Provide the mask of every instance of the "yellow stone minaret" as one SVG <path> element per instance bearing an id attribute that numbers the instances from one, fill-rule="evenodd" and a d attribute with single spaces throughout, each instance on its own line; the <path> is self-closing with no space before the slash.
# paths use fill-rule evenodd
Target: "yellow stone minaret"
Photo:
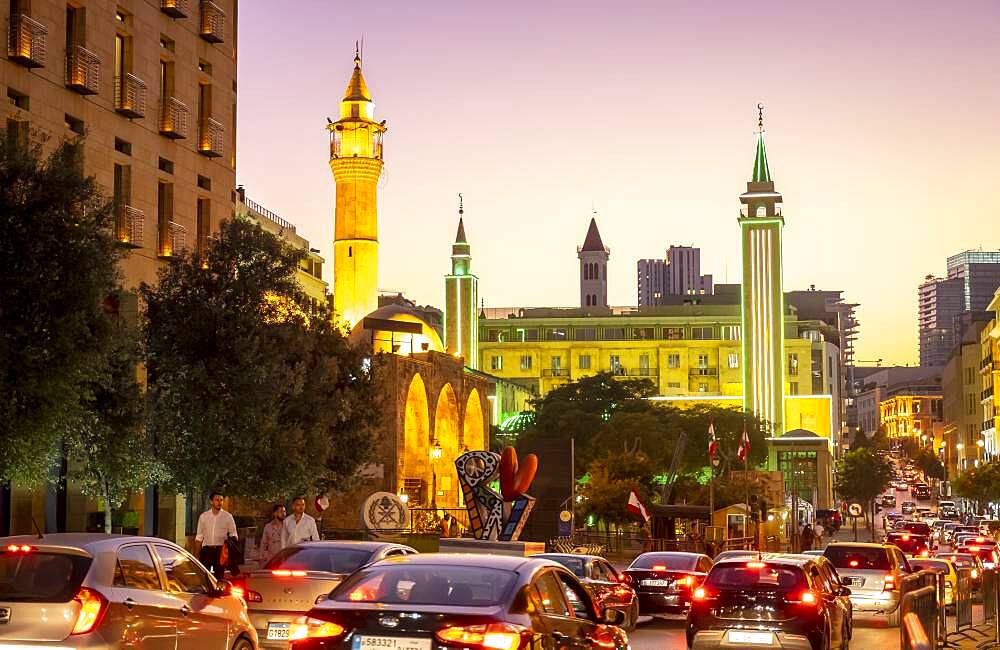
<path id="1" fill-rule="evenodd" d="M 340 119 L 327 125 L 330 136 L 330 164 L 336 184 L 333 299 L 335 319 L 352 327 L 378 308 L 377 284 L 378 268 L 377 185 L 383 166 L 382 138 L 386 129 L 384 119 L 381 123 L 374 120 L 374 104 L 362 73 L 360 55 L 356 52 L 353 72 L 340 107 Z"/>

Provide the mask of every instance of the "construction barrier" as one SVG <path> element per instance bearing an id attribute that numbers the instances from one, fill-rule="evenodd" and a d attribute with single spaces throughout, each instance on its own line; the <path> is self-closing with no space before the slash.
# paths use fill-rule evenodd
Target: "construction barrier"
<path id="1" fill-rule="evenodd" d="M 935 648 L 937 644 L 939 610 L 937 600 L 938 589 L 936 584 L 922 586 L 918 588 L 907 591 L 903 594 L 900 606 L 901 621 L 909 617 L 916 616 L 931 648 Z M 910 641 L 906 625 L 900 625 L 901 647 L 906 647 Z M 921 581 L 914 580 L 910 584 L 915 584 Z"/>
<path id="2" fill-rule="evenodd" d="M 982 575 L 982 585 L 980 590 L 982 595 L 984 618 L 984 622 L 990 621 L 996 618 L 996 614 L 998 597 L 998 575 L 996 569 L 986 569 Z"/>
<path id="3" fill-rule="evenodd" d="M 972 570 L 967 568 L 960 568 L 958 571 L 958 586 L 955 596 L 955 616 L 956 624 L 954 632 L 959 634 L 964 630 L 972 627 L 973 623 L 972 617 L 973 593 L 974 588 L 972 574 Z"/>
<path id="4" fill-rule="evenodd" d="M 902 618 L 900 627 L 901 633 L 901 650 L 934 650 L 935 646 L 932 645 L 930 640 L 924 629 L 919 617 L 913 613 L 909 613 Z"/>

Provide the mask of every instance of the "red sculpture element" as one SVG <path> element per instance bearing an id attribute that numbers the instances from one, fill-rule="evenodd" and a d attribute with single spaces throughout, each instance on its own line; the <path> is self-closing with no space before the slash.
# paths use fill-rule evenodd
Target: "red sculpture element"
<path id="1" fill-rule="evenodd" d="M 504 501 L 512 501 L 524 495 L 529 488 L 535 476 L 538 465 L 538 457 L 534 454 L 529 454 L 523 459 L 523 463 L 519 466 L 516 450 L 512 447 L 505 447 L 502 453 L 499 469 L 500 488 Z"/>

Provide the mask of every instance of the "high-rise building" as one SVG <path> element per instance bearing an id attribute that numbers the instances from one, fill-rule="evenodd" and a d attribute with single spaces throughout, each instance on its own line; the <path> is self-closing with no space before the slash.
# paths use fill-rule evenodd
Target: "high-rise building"
<path id="1" fill-rule="evenodd" d="M 968 250 L 947 258 L 947 274 L 949 279 L 961 279 L 963 288 L 963 311 L 983 312 L 991 302 L 995 292 L 1000 285 L 1000 251 L 984 251 Z M 961 331 L 955 334 L 960 335 Z"/>
<path id="2" fill-rule="evenodd" d="M 666 253 L 666 259 L 642 259 L 637 262 L 637 274 L 638 306 L 649 306 L 663 304 L 663 296 L 692 295 L 710 295 L 713 291 L 713 275 L 702 275 L 700 267 L 700 248 L 687 246 L 670 246 Z"/>
<path id="3" fill-rule="evenodd" d="M 607 293 L 607 265 L 610 253 L 609 249 L 603 244 L 596 222 L 592 217 L 583 245 L 577 249 L 580 266 L 580 301 L 581 307 L 598 307 L 607 308 L 608 304 Z"/>
<path id="4" fill-rule="evenodd" d="M 447 352 L 464 358 L 466 366 L 474 369 L 478 367 L 478 278 L 471 273 L 471 247 L 467 241 L 463 218 L 464 211 L 460 201 L 458 230 L 452 247 L 451 262 L 451 274 L 445 277 L 445 332 L 444 341 Z"/>
<path id="5" fill-rule="evenodd" d="M 374 118 L 374 104 L 363 75 L 360 55 L 356 53 L 353 72 L 340 107 L 340 119 L 327 125 L 330 136 L 330 164 L 336 184 L 335 232 L 334 241 L 334 317 L 352 327 L 378 308 L 378 252 L 377 185 L 383 166 L 382 142 L 386 121 L 376 122 Z"/>
<path id="6" fill-rule="evenodd" d="M 659 305 L 663 296 L 667 294 L 668 281 L 667 274 L 668 263 L 666 259 L 639 259 L 637 263 L 637 305 L 641 307 Z"/>

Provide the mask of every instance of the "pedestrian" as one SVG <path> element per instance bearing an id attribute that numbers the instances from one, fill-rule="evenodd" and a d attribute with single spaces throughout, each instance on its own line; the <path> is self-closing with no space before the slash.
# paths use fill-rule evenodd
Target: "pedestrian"
<path id="1" fill-rule="evenodd" d="M 814 532 L 807 520 L 803 525 L 800 536 L 801 544 L 800 552 L 801 551 L 811 550 L 814 538 Z"/>
<path id="2" fill-rule="evenodd" d="M 203 565 L 211 571 L 217 580 L 223 580 L 225 571 L 225 567 L 221 561 L 220 555 L 228 537 L 237 538 L 237 532 L 234 518 L 231 514 L 222 509 L 224 496 L 218 491 L 210 493 L 210 509 L 204 512 L 199 516 L 196 533 L 194 551 Z"/>
<path id="3" fill-rule="evenodd" d="M 814 540 L 816 548 L 822 550 L 823 548 L 823 538 L 827 531 L 825 527 L 822 522 L 817 521 L 817 522 L 814 528 Z"/>
<path id="4" fill-rule="evenodd" d="M 285 537 L 283 542 L 286 547 L 305 541 L 319 541 L 320 539 L 315 519 L 311 516 L 305 513 L 305 498 L 299 495 L 292 500 L 292 517 L 285 517 L 284 524 Z"/>
<path id="5" fill-rule="evenodd" d="M 259 561 L 262 568 L 284 547 L 284 521 L 286 517 L 286 509 L 284 504 L 275 504 L 272 508 L 272 520 L 267 523 L 264 527 L 260 543 Z"/>

